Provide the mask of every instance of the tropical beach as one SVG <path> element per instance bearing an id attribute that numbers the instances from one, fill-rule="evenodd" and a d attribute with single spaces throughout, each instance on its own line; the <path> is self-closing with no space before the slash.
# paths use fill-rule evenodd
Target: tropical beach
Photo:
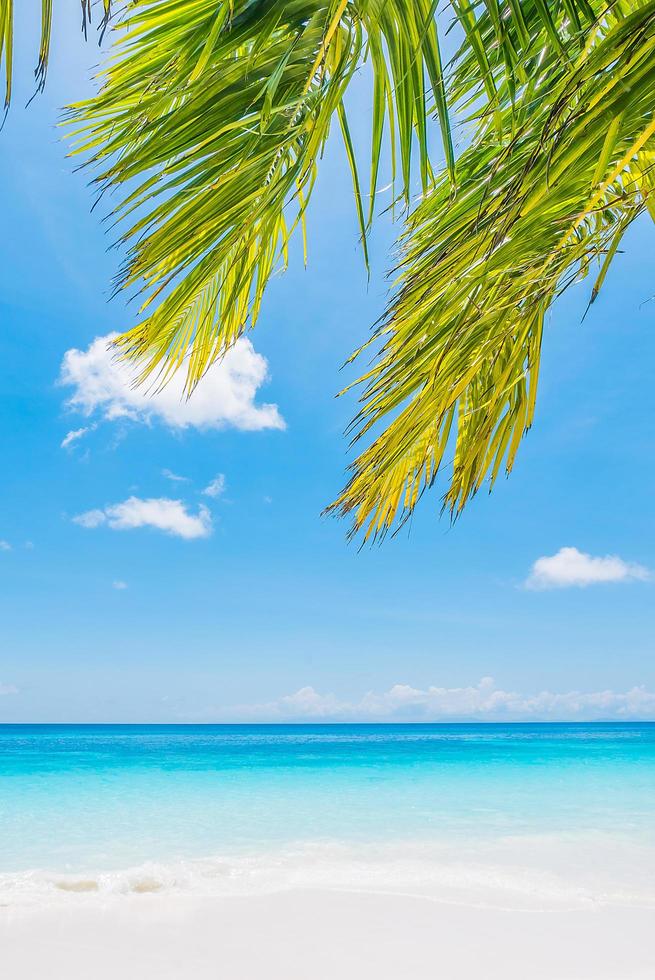
<path id="1" fill-rule="evenodd" d="M 655 965 L 648 940 L 654 907 L 655 838 L 652 825 L 655 724 L 535 725 L 9 726 L 0 729 L 3 786 L 2 844 L 0 890 L 3 965 L 17 978 L 37 976 L 40 970 L 68 977 L 100 976 L 180 976 L 182 968 L 204 978 L 223 972 L 242 977 L 432 976 L 436 962 L 450 977 L 572 977 L 647 977 Z"/>
<path id="2" fill-rule="evenodd" d="M 0 0 L 0 324 L 0 976 L 13 980 L 576 980 L 650 980 L 655 974 L 655 588 L 654 503 L 655 6 L 651 0 L 473 0 L 79 0 Z"/>

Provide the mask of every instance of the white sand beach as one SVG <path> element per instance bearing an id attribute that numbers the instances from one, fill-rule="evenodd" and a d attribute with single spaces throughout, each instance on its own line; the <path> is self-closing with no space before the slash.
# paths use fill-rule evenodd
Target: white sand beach
<path id="1" fill-rule="evenodd" d="M 0 909 L 0 969 L 7 980 L 211 980 L 395 980 L 529 980 L 651 980 L 655 973 L 655 945 L 652 938 L 655 909 L 608 906 L 573 910 L 508 910 L 449 904 L 423 897 L 363 893 L 296 890 L 260 896 L 209 898 L 142 894 L 100 903 L 73 898 L 70 907 Z"/>
<path id="2" fill-rule="evenodd" d="M 112 871 L 55 873 L 42 870 L 0 875 L 0 977 L 19 980 L 350 980 L 651 980 L 655 975 L 655 946 L 653 942 L 655 850 L 617 835 L 576 835 L 462 843 L 340 844 L 325 842 L 255 853 L 158 864 L 154 862 Z"/>

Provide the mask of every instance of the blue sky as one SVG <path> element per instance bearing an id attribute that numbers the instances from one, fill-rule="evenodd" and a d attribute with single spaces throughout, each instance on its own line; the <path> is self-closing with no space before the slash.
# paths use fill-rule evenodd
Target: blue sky
<path id="1" fill-rule="evenodd" d="M 645 220 L 632 229 L 595 306 L 582 323 L 589 284 L 570 292 L 551 313 L 545 341 L 537 422 L 524 443 L 512 478 L 474 502 L 454 528 L 439 518 L 439 497 L 424 498 L 408 532 L 362 552 L 346 541 L 346 525 L 319 516 L 340 488 L 349 457 L 342 433 L 353 411 L 353 399 L 333 397 L 351 375 L 338 369 L 383 309 L 393 230 L 383 217 L 372 240 L 373 274 L 367 285 L 359 248 L 347 168 L 337 140 L 329 147 L 309 217 L 309 269 L 296 256 L 289 271 L 271 284 L 260 323 L 228 372 L 214 379 L 202 405 L 182 407 L 171 391 L 159 405 L 132 402 L 94 341 L 133 322 L 121 299 L 108 302 L 109 284 L 120 260 L 93 204 L 86 176 L 74 170 L 56 129 L 58 107 L 88 91 L 89 68 L 100 55 L 76 37 L 77 9 L 69 25 L 57 24 L 47 92 L 23 110 L 30 82 L 25 72 L 1 137 L 0 184 L 4 233 L 0 238 L 0 437 L 4 466 L 0 494 L 0 717 L 4 721 L 146 720 L 200 721 L 272 718 L 499 716 L 655 716 L 655 643 L 653 639 L 655 442 L 653 229 Z M 353 98 L 352 117 L 360 148 L 366 145 L 369 97 L 364 79 Z M 623 564 L 592 563 L 569 551 L 528 578 L 535 562 L 564 548 L 598 558 L 617 555 Z M 19 31 L 18 66 L 28 64 L 27 38 Z M 567 577 L 612 580 L 560 587 Z M 221 474 L 224 484 L 214 496 L 201 492 Z M 125 527 L 149 519 L 178 533 L 145 526 Z M 62 449 L 67 433 L 89 429 Z M 180 504 L 142 505 L 152 499 Z"/>

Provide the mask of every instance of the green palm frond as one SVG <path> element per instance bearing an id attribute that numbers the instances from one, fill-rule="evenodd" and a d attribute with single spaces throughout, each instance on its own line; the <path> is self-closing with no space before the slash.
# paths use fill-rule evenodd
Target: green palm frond
<path id="1" fill-rule="evenodd" d="M 355 529 L 364 528 L 366 535 L 379 535 L 409 516 L 423 490 L 432 485 L 449 452 L 453 457 L 445 503 L 455 516 L 488 477 L 492 486 L 501 470 L 511 471 L 520 440 L 533 421 L 545 314 L 557 295 L 600 263 L 592 302 L 627 226 L 646 209 L 653 213 L 655 146 L 655 3 L 633 3 L 629 12 L 608 11 L 589 31 L 574 61 L 545 55 L 540 70 L 529 74 L 519 100 L 503 84 L 478 114 L 481 134 L 457 161 L 459 191 L 454 200 L 444 177 L 410 217 L 396 294 L 376 335 L 384 341 L 379 359 L 366 376 L 362 408 L 355 423 L 358 438 L 391 416 L 392 420 L 357 460 L 351 481 L 333 508 L 353 516 Z M 500 128 L 493 119 L 500 110 Z"/>
<path id="2" fill-rule="evenodd" d="M 285 264 L 291 237 L 304 224 L 324 148 L 333 127 L 342 133 L 365 259 L 385 139 L 390 147 L 395 199 L 407 217 L 397 281 L 387 313 L 373 336 L 382 349 L 363 379 L 361 408 L 350 431 L 372 441 L 354 463 L 351 481 L 330 509 L 353 518 L 353 530 L 375 537 L 402 523 L 442 471 L 447 481 L 444 506 L 455 516 L 485 483 L 512 469 L 521 438 L 533 422 L 545 315 L 558 294 L 597 267 L 589 303 L 594 301 L 626 229 L 645 210 L 655 218 L 655 0 L 444 0 L 438 13 L 435 0 L 130 0 L 114 15 L 112 54 L 95 97 L 70 108 L 69 121 L 78 151 L 95 169 L 98 190 L 116 193 L 115 215 L 127 256 L 115 286 L 143 296 L 138 324 L 118 339 L 118 349 L 161 385 L 182 367 L 189 395 L 209 366 L 258 318 L 267 282 Z M 348 85 L 366 63 L 372 86 L 370 173 L 365 183 L 358 171 L 346 110 Z M 0 0 L 0 64 L 11 96 L 13 2 Z M 42 39 L 36 80 L 43 85 L 50 43 L 52 0 L 43 0 Z M 461 46 L 448 65 L 441 64 L 440 34 L 454 26 Z M 437 169 L 429 151 L 434 116 L 442 137 L 444 162 Z M 460 128 L 463 151 L 455 156 L 451 118 Z"/>
<path id="3" fill-rule="evenodd" d="M 13 75 L 14 20 L 16 13 L 15 0 L 0 0 L 0 73 L 4 73 L 4 106 L 5 112 L 9 107 L 12 95 Z M 45 83 L 50 54 L 54 0 L 41 0 L 40 40 L 35 73 L 37 91 L 43 90 Z M 80 0 L 81 8 L 82 29 L 85 35 L 92 16 L 92 0 Z M 106 25 L 111 14 L 111 0 L 102 0 L 102 18 L 101 29 Z"/>
<path id="4" fill-rule="evenodd" d="M 399 197 L 410 203 L 413 153 L 417 152 L 421 184 L 425 192 L 434 180 L 428 152 L 428 101 L 436 103 L 451 171 L 453 156 L 444 97 L 440 53 L 431 0 L 369 0 L 363 3 L 255 0 L 153 0 L 134 4 L 116 30 L 115 56 L 104 73 L 98 97 L 71 108 L 78 148 L 98 169 L 97 185 L 104 190 L 117 189 L 124 195 L 116 210 L 128 256 L 116 285 L 145 292 L 141 322 L 118 341 L 123 353 L 142 362 L 143 377 L 155 372 L 162 383 L 184 363 L 189 392 L 207 369 L 257 317 L 266 283 L 279 263 L 285 264 L 288 239 L 303 219 L 316 177 L 318 164 L 336 116 L 342 133 L 352 174 L 363 246 L 373 213 L 384 128 L 399 151 Z M 353 76 L 367 59 L 371 63 L 374 101 L 369 206 L 364 201 L 343 101 Z"/>
<path id="5" fill-rule="evenodd" d="M 123 198 L 114 211 L 121 224 L 127 259 L 117 279 L 117 287 L 144 293 L 140 322 L 116 342 L 122 354 L 141 363 L 141 381 L 153 374 L 161 385 L 179 368 L 185 369 L 189 394 L 207 369 L 258 316 L 266 284 L 275 269 L 286 264 L 289 236 L 303 222 L 320 159 L 336 114 L 351 169 L 364 254 L 373 213 L 385 127 L 391 145 L 394 183 L 398 150 L 399 198 L 409 207 L 412 194 L 412 154 L 417 149 L 422 193 L 429 194 L 435 180 L 428 152 L 430 107 L 439 120 L 450 189 L 456 186 L 455 161 L 434 0 L 334 0 L 281 2 L 277 0 L 133 0 L 115 27 L 115 52 L 97 97 L 71 108 L 78 150 L 98 168 L 97 184 L 104 190 L 118 189 Z M 482 89 L 493 102 L 494 118 L 503 95 L 502 70 L 511 55 L 522 79 L 530 61 L 546 51 L 566 62 L 579 39 L 566 20 L 574 9 L 576 26 L 595 16 L 586 0 L 566 0 L 551 18 L 542 0 L 516 5 L 518 28 L 507 14 L 495 18 L 493 3 L 474 7 L 466 0 L 451 5 L 466 37 L 464 52 L 471 52 L 475 79 L 483 72 Z M 373 116 L 368 208 L 365 203 L 343 102 L 353 75 L 367 59 L 372 68 Z M 451 98 L 469 104 L 481 101 L 475 85 L 465 92 L 460 84 Z M 529 51 L 521 53 L 521 31 L 528 32 Z"/>

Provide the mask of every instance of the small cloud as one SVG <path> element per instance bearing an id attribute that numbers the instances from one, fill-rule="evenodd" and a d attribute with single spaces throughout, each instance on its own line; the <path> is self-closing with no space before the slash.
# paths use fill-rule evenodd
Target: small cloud
<path id="1" fill-rule="evenodd" d="M 212 498 L 216 498 L 222 495 L 226 487 L 226 479 L 224 474 L 218 474 L 205 488 L 202 492 L 203 494 Z"/>
<path id="2" fill-rule="evenodd" d="M 0 683 L 0 696 L 15 695 L 19 693 L 19 689 L 13 685 L 9 685 Z"/>
<path id="3" fill-rule="evenodd" d="M 5 540 L 1 539 L 0 540 L 0 551 L 8 551 L 12 550 L 12 547 L 10 543 Z"/>
<path id="4" fill-rule="evenodd" d="M 532 590 L 542 590 L 572 587 L 586 587 L 593 584 L 613 582 L 622 582 L 639 580 L 644 581 L 651 577 L 650 570 L 638 564 L 627 562 L 617 556 L 597 557 L 581 552 L 576 547 L 563 547 L 554 556 L 543 556 L 536 560 L 525 583 L 525 587 Z"/>
<path id="5" fill-rule="evenodd" d="M 112 333 L 96 338 L 86 350 L 70 349 L 64 355 L 59 379 L 60 384 L 73 387 L 73 393 L 66 403 L 68 407 L 90 416 L 98 411 L 105 420 L 127 419 L 148 424 L 154 420 L 160 420 L 173 429 L 197 428 L 202 429 L 234 428 L 244 430 L 285 429 L 285 422 L 275 404 L 257 403 L 256 398 L 259 389 L 268 379 L 268 365 L 266 359 L 256 352 L 248 338 L 239 338 L 222 358 L 208 368 L 189 399 L 186 394 L 184 371 L 177 371 L 163 388 L 154 390 L 146 385 L 134 386 L 134 367 L 116 357 L 112 344 L 118 335 Z"/>
<path id="6" fill-rule="evenodd" d="M 170 470 L 171 469 L 163 468 L 161 472 L 164 477 L 169 480 L 173 482 L 177 482 L 184 483 L 190 482 L 189 478 L 175 473 Z"/>
<path id="7" fill-rule="evenodd" d="M 97 424 L 92 424 L 94 425 L 82 427 L 78 429 L 69 431 L 60 444 L 62 449 L 68 449 L 85 435 L 89 432 L 95 430 Z"/>
<path id="8" fill-rule="evenodd" d="M 270 496 L 267 495 L 263 497 L 263 502 L 268 505 L 272 504 L 273 500 Z"/>
<path id="9" fill-rule="evenodd" d="M 85 528 L 90 529 L 95 528 L 104 523 L 107 519 L 105 512 L 99 509 L 95 509 L 83 513 L 72 518 L 73 523 L 75 523 Z"/>
<path id="10" fill-rule="evenodd" d="M 121 580 L 115 580 L 112 584 L 113 589 L 120 591 L 125 590 L 129 587 L 126 582 Z"/>
<path id="11" fill-rule="evenodd" d="M 201 505 L 197 514 L 190 514 L 184 501 L 165 498 L 157 498 L 143 499 L 133 496 L 123 502 L 108 506 L 103 509 L 94 509 L 73 517 L 73 522 L 87 529 L 96 528 L 105 523 L 112 529 L 126 530 L 144 527 L 151 527 L 169 534 L 189 540 L 207 537 L 212 533 L 212 522 L 209 510 Z"/>

